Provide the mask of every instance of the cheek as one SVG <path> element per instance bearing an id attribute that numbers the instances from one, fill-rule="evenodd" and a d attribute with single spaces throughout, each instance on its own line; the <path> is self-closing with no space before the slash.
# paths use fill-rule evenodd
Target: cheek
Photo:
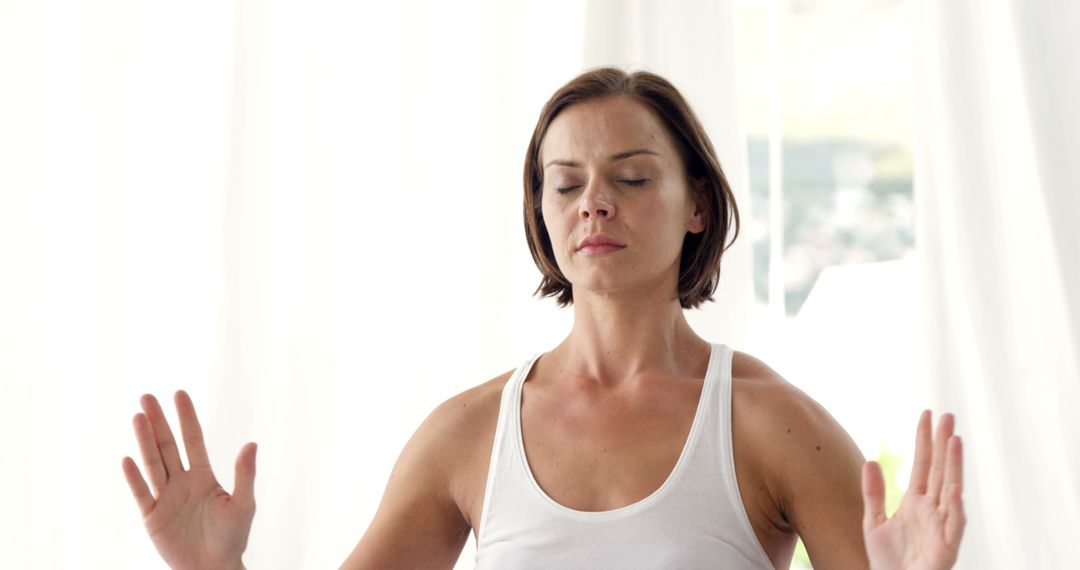
<path id="1" fill-rule="evenodd" d="M 552 207 L 546 200 L 541 203 L 541 219 L 549 234 L 555 233 L 555 227 L 556 221 L 552 213 Z"/>
<path id="2" fill-rule="evenodd" d="M 666 257 L 673 254 L 677 256 L 681 249 L 686 233 L 685 222 L 685 201 L 679 198 L 680 187 L 673 187 L 646 197 L 634 211 L 647 218 L 637 221 L 639 228 L 643 225 L 651 227 L 651 233 L 656 239 L 652 240 L 651 245 L 656 248 L 657 254 Z"/>
<path id="3" fill-rule="evenodd" d="M 624 208 L 623 211 L 627 217 L 644 218 L 640 221 L 653 225 L 658 230 L 666 226 L 672 225 L 677 220 L 681 220 L 681 207 L 677 200 L 673 199 L 671 189 L 666 188 L 656 192 L 643 195 L 633 204 L 633 208 Z"/>
<path id="4" fill-rule="evenodd" d="M 550 236 L 554 240 L 560 240 L 565 233 L 569 222 L 567 218 L 567 208 L 565 204 L 560 204 L 554 200 L 542 201 L 542 218 Z"/>

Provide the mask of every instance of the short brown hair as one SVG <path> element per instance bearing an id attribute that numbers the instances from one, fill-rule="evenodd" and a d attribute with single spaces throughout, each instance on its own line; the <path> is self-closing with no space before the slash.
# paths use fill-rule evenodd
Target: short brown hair
<path id="1" fill-rule="evenodd" d="M 563 110 L 575 104 L 617 95 L 627 96 L 644 104 L 655 112 L 673 140 L 685 167 L 690 191 L 706 201 L 706 228 L 702 233 L 686 235 L 681 252 L 677 294 L 682 308 L 694 308 L 706 301 L 712 301 L 719 280 L 721 256 L 739 235 L 739 215 L 733 193 L 722 170 L 711 142 L 697 118 L 682 96 L 672 84 L 658 75 L 645 71 L 629 73 L 617 68 L 605 67 L 586 71 L 559 89 L 543 107 L 527 151 L 524 169 L 524 220 L 529 249 L 543 279 L 534 294 L 544 297 L 555 296 L 559 307 L 573 303 L 572 286 L 557 266 L 549 235 L 543 221 L 541 207 L 543 172 L 539 157 L 540 147 L 551 123 Z M 726 239 L 733 222 L 734 233 L 729 244 Z"/>

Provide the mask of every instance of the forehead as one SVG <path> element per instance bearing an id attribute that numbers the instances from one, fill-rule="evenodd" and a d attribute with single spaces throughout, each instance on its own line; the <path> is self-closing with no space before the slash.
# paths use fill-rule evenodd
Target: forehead
<path id="1" fill-rule="evenodd" d="M 595 158 L 606 158 L 616 153 L 642 148 L 648 148 L 660 153 L 659 159 L 666 162 L 672 158 L 674 146 L 659 117 L 645 104 L 625 96 L 616 96 L 576 104 L 566 108 L 552 121 L 542 142 L 539 155 L 542 163 L 548 160 L 589 160 Z"/>

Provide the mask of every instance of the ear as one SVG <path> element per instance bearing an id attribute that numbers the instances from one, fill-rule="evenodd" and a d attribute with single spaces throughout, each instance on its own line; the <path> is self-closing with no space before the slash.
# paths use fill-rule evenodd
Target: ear
<path id="1" fill-rule="evenodd" d="M 692 208 L 687 223 L 687 232 L 696 234 L 703 232 L 707 226 L 708 220 L 707 197 L 706 199 L 707 178 L 701 178 L 694 182 L 691 192 Z"/>

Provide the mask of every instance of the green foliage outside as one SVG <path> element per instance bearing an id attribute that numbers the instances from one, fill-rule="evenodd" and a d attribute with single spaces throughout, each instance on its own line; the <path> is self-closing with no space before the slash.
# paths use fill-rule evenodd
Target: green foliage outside
<path id="1" fill-rule="evenodd" d="M 896 483 L 896 476 L 902 458 L 890 450 L 887 444 L 883 444 L 877 460 L 881 466 L 885 483 L 886 498 L 885 505 L 886 514 L 891 517 L 899 507 L 902 494 Z M 800 538 L 797 543 L 791 566 L 791 570 L 802 570 L 813 569 L 803 542 Z"/>

